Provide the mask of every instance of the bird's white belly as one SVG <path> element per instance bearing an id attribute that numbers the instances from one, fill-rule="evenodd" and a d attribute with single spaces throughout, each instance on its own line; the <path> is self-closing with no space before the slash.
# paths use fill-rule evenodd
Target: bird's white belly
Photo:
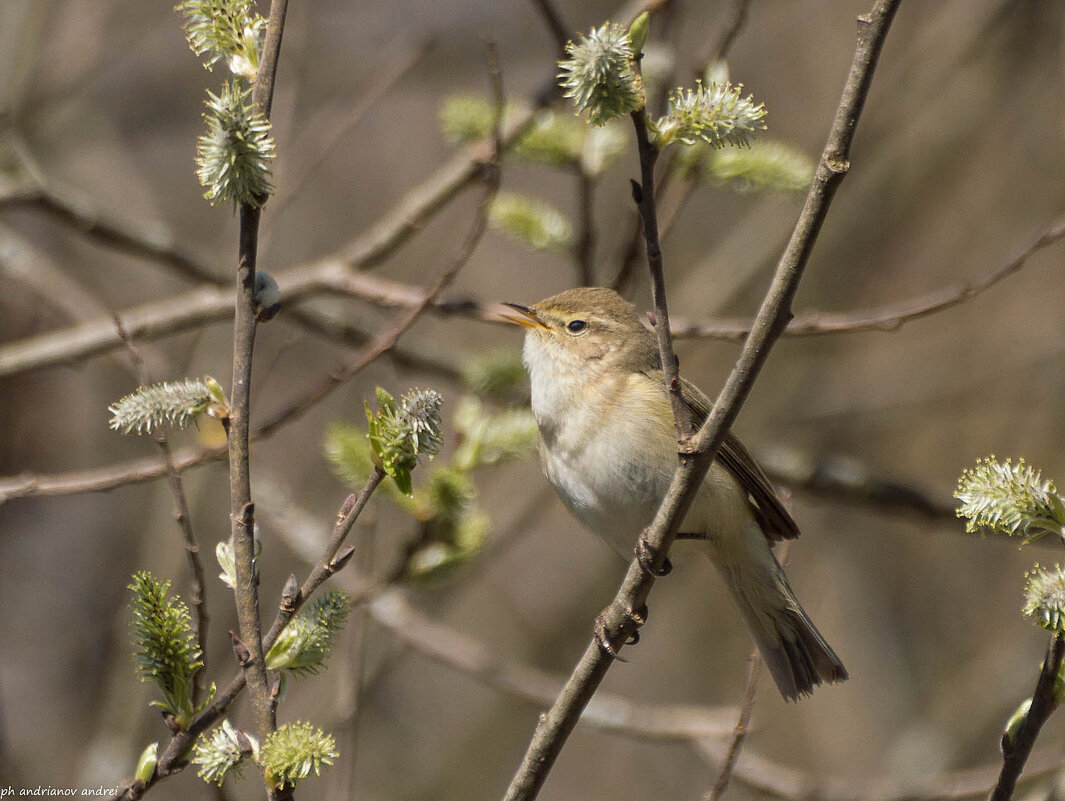
<path id="1" fill-rule="evenodd" d="M 630 425 L 628 438 L 609 440 L 604 436 L 610 427 L 599 428 L 601 437 L 582 441 L 574 438 L 570 448 L 563 445 L 567 440 L 563 429 L 551 450 L 540 446 L 543 469 L 565 505 L 576 518 L 624 557 L 630 558 L 639 533 L 652 522 L 659 505 L 666 494 L 678 463 L 675 441 L 669 431 L 665 436 L 648 425 Z M 751 520 L 746 495 L 732 475 L 716 462 L 711 467 L 681 526 L 682 533 L 705 535 L 716 548 L 729 547 L 728 541 Z"/>

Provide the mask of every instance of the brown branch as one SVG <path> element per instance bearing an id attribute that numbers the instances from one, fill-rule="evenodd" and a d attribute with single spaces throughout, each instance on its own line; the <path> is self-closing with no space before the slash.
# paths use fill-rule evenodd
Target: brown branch
<path id="1" fill-rule="evenodd" d="M 989 797 L 989 801 L 1009 801 L 1041 729 L 1058 706 L 1055 696 L 1059 675 L 1065 655 L 1065 637 L 1057 632 L 1051 639 L 1031 701 L 1031 705 L 1016 735 L 1011 739 L 1005 734 L 1002 740 L 1003 764 L 998 779 Z"/>
<path id="2" fill-rule="evenodd" d="M 936 291 L 902 303 L 839 314 L 809 312 L 795 316 L 783 334 L 787 336 L 807 336 L 897 330 L 908 322 L 952 309 L 974 299 L 1022 269 L 1032 255 L 1065 237 L 1065 218 L 1057 220 L 1010 259 L 975 282 Z M 346 263 L 332 256 L 275 274 L 287 304 L 319 294 L 343 295 L 387 308 L 413 308 L 421 302 L 424 289 L 353 271 L 361 265 Z M 0 346 L 0 378 L 51 366 L 75 363 L 123 346 L 111 318 L 100 319 Z M 148 341 L 226 318 L 233 304 L 229 290 L 205 286 L 186 294 L 132 308 L 121 314 L 122 325 L 137 341 Z M 674 338 L 708 338 L 741 341 L 750 333 L 751 321 L 722 321 L 694 322 L 673 320 L 670 327 Z M 434 312 L 498 324 L 494 304 L 468 298 L 434 302 L 430 304 Z M 333 338 L 357 336 L 353 330 L 319 318 L 308 325 Z"/>
<path id="3" fill-rule="evenodd" d="M 243 202 L 241 206 L 233 336 L 233 368 L 228 417 L 225 421 L 229 456 L 231 535 L 235 569 L 234 593 L 240 638 L 249 653 L 242 666 L 250 693 L 257 735 L 263 744 L 276 728 L 276 712 L 266 671 L 258 595 L 258 578 L 255 555 L 255 527 L 250 475 L 250 439 L 251 383 L 257 316 L 254 287 L 257 263 L 261 207 L 259 202 Z M 269 120 L 288 0 L 272 0 L 260 62 L 252 92 L 252 100 L 258 112 Z M 273 800 L 290 794 L 267 781 L 267 794 Z"/>
<path id="4" fill-rule="evenodd" d="M 614 654 L 602 647 L 599 637 L 593 638 L 551 709 L 541 716 L 531 742 L 505 796 L 508 801 L 527 801 L 536 797 L 581 712 L 605 676 L 616 654 L 638 627 L 645 602 L 687 510 L 733 420 L 751 388 L 772 347 L 786 326 L 794 294 L 835 192 L 849 168 L 849 149 L 883 43 L 899 0 L 877 0 L 872 11 L 859 17 L 857 48 L 832 129 L 804 207 L 749 336 L 730 375 L 705 422 L 693 440 L 693 454 L 684 456 L 646 537 L 652 553 L 656 554 L 650 570 L 634 559 L 612 604 L 603 612 L 601 631 Z"/>
<path id="5" fill-rule="evenodd" d="M 748 674 L 739 717 L 736 723 L 726 751 L 724 761 L 714 785 L 703 797 L 702 801 L 719 801 L 729 784 L 748 732 L 759 680 L 762 670 L 763 663 L 760 651 L 756 647 L 748 658 Z"/>
<path id="6" fill-rule="evenodd" d="M 944 288 L 905 302 L 839 314 L 809 312 L 796 316 L 789 325 L 786 334 L 790 336 L 806 336 L 873 331 L 894 331 L 911 321 L 930 316 L 961 305 L 977 297 L 1021 270 L 1031 256 L 1065 237 L 1065 216 L 1053 223 L 1003 264 L 976 281 L 953 287 Z M 723 323 L 677 323 L 674 327 L 675 337 L 712 337 L 740 340 L 749 333 L 750 324 L 741 322 Z"/>
<path id="7" fill-rule="evenodd" d="M 683 450 L 691 433 L 691 418 L 685 406 L 679 374 L 679 364 L 674 352 L 669 320 L 665 286 L 662 251 L 660 246 L 656 207 L 654 170 L 660 150 L 649 140 L 646 109 L 642 108 L 631 114 L 636 134 L 640 166 L 640 184 L 632 183 L 634 200 L 639 208 L 643 231 L 646 257 L 650 274 L 654 313 L 652 321 L 656 335 L 666 388 L 670 400 L 677 438 Z"/>

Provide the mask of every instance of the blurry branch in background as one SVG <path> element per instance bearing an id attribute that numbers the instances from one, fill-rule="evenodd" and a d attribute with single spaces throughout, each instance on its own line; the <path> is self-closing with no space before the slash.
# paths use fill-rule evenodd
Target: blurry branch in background
<path id="1" fill-rule="evenodd" d="M 358 93 L 350 102 L 350 107 L 342 112 L 334 107 L 323 109 L 302 124 L 298 136 L 289 146 L 292 163 L 280 172 L 279 189 L 272 198 L 271 212 L 278 216 L 298 196 L 299 191 L 316 170 L 330 158 L 333 151 L 347 133 L 415 67 L 433 48 L 433 40 L 424 40 L 412 46 L 390 41 L 382 50 L 385 55 L 399 53 L 388 58 L 384 65 L 367 80 L 368 86 L 359 86 Z"/>
<path id="2" fill-rule="evenodd" d="M 836 189 L 849 170 L 850 144 L 869 90 L 878 57 L 898 4 L 897 0 L 879 0 L 870 12 L 859 16 L 856 49 L 841 100 L 812 185 L 792 235 L 758 313 L 756 321 L 732 371 L 707 418 L 681 460 L 666 497 L 643 537 L 651 557 L 647 567 L 638 559 L 633 561 L 615 598 L 598 620 L 595 635 L 551 709 L 542 715 L 522 762 L 505 795 L 507 801 L 527 801 L 536 797 L 581 712 L 595 692 L 620 649 L 642 623 L 645 601 L 666 561 L 666 556 L 683 516 L 718 449 L 790 315 L 791 302 Z M 684 142 L 686 116 L 678 102 L 677 119 L 681 126 L 671 131 Z M 631 31 L 633 51 L 641 51 L 646 29 L 636 30 Z M 667 141 L 667 121 L 659 121 L 660 143 Z M 692 130 L 697 137 L 707 130 L 699 119 Z M 655 253 L 648 253 L 649 265 L 653 272 Z M 659 339 L 668 344 L 668 332 L 663 331 Z M 579 87 L 574 95 L 584 105 Z M 649 231 L 648 245 L 655 243 Z"/>
<path id="3" fill-rule="evenodd" d="M 986 799 L 1000 766 L 990 764 L 928 777 L 916 789 L 911 778 L 903 781 L 881 778 L 869 779 L 846 775 L 831 776 L 811 774 L 784 766 L 747 748 L 737 762 L 731 781 L 757 794 L 786 801 L 967 801 L 971 799 Z M 1028 787 L 1039 780 L 1059 775 L 1061 769 L 1059 749 L 1049 749 L 1038 759 L 1039 765 L 1026 775 L 1024 782 Z M 721 765 L 724 757 L 724 748 L 707 738 L 692 744 L 711 765 Z"/>
<path id="4" fill-rule="evenodd" d="M 1023 269 L 1031 256 L 1065 237 L 1065 217 L 1055 221 L 1008 260 L 974 282 L 931 292 L 904 302 L 844 313 L 807 312 L 796 315 L 784 332 L 784 336 L 807 336 L 897 330 L 909 321 L 942 313 L 976 298 Z M 342 260 L 339 253 L 275 274 L 284 301 L 291 303 L 315 295 L 335 295 L 365 301 L 384 308 L 414 308 L 424 301 L 424 289 L 408 284 L 353 271 L 351 264 Z M 0 345 L 0 377 L 61 365 L 70 365 L 123 346 L 112 319 L 106 318 Z M 172 298 L 135 307 L 119 315 L 125 330 L 138 341 L 154 339 L 225 319 L 232 307 L 232 293 L 227 289 L 206 286 Z M 673 338 L 707 338 L 742 341 L 750 331 L 750 321 L 691 322 L 672 320 Z M 497 324 L 496 305 L 468 297 L 430 301 L 429 308 L 436 313 Z M 323 319 L 322 331 L 339 338 L 353 335 L 352 331 Z M 357 336 L 363 339 L 370 335 L 358 331 Z"/>
<path id="5" fill-rule="evenodd" d="M 791 336 L 807 336 L 874 331 L 896 331 L 909 322 L 948 310 L 972 300 L 990 289 L 1006 278 L 1020 271 L 1031 256 L 1065 237 L 1065 216 L 1054 222 L 1003 264 L 976 280 L 968 283 L 931 292 L 905 302 L 843 313 L 807 312 L 794 316 L 785 334 Z M 675 335 L 679 337 L 706 337 L 741 340 L 750 332 L 750 324 L 745 322 L 727 323 L 723 322 L 693 323 L 675 323 Z"/>

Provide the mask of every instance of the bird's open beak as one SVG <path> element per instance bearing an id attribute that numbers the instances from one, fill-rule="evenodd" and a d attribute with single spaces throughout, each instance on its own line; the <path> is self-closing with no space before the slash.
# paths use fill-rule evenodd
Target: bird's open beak
<path id="1" fill-rule="evenodd" d="M 499 315 L 506 321 L 528 328 L 549 328 L 539 318 L 537 314 L 534 310 L 524 306 L 512 303 L 504 303 L 504 305 L 518 312 L 521 316 L 506 314 Z"/>

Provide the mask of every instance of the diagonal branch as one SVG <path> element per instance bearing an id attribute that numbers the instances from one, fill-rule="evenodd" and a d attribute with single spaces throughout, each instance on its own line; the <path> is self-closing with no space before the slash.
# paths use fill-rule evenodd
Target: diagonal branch
<path id="1" fill-rule="evenodd" d="M 683 457 L 664 500 L 646 536 L 652 553 L 656 554 L 652 567 L 661 569 L 680 524 L 711 463 L 774 344 L 788 323 L 791 302 L 836 190 L 849 169 L 850 146 L 886 34 L 898 5 L 898 0 L 877 0 L 871 12 L 859 17 L 857 47 L 833 126 L 804 206 L 749 337 L 707 420 L 692 440 L 693 453 Z M 508 801 L 528 801 L 536 797 L 565 742 L 614 659 L 594 637 L 551 709 L 540 717 L 534 736 L 504 798 Z M 611 606 L 603 613 L 604 634 L 616 653 L 637 628 L 635 610 L 642 609 L 657 577 L 634 559 Z"/>

